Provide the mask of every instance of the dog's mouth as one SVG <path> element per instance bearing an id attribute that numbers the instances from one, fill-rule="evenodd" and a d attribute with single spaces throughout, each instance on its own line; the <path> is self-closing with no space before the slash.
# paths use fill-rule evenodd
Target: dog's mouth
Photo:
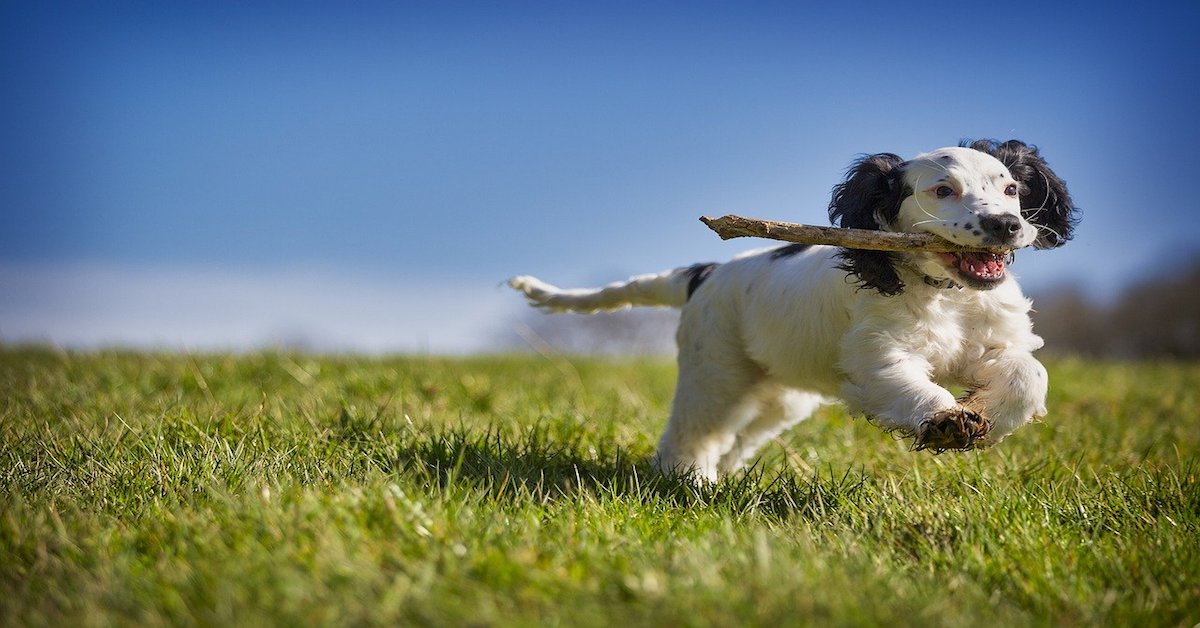
<path id="1" fill-rule="evenodd" d="M 964 252 L 960 253 L 941 253 L 940 257 L 946 265 L 956 271 L 960 278 L 973 287 L 978 288 L 989 288 L 1003 281 L 1006 275 L 1007 260 L 1005 255 L 988 252 Z"/>

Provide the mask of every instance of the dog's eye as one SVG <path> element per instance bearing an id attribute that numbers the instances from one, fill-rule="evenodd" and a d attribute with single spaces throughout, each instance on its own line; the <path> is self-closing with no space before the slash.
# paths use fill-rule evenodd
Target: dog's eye
<path id="1" fill-rule="evenodd" d="M 935 193 L 936 197 L 940 199 L 949 197 L 954 195 L 954 191 L 951 187 L 944 185 L 935 188 Z"/>
<path id="2" fill-rule="evenodd" d="M 1009 185 L 1005 188 L 1004 193 L 1008 196 L 1017 196 L 1018 192 L 1018 186 L 1014 183 Z"/>

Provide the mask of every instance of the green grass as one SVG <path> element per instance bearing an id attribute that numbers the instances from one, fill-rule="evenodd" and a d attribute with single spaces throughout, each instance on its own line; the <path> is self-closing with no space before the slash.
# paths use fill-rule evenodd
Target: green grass
<path id="1" fill-rule="evenodd" d="M 283 354 L 183 356 L 112 352 L 80 354 L 0 348 L 0 625 L 219 625 L 242 624 L 590 625 L 875 624 L 928 625 L 1193 625 L 1200 620 L 1200 365 L 1052 362 L 1051 415 L 989 451 L 935 456 L 907 451 L 905 444 L 836 408 L 825 410 L 764 451 L 759 467 L 714 487 L 696 488 L 654 475 L 646 464 L 668 409 L 675 370 L 670 363 L 497 357 L 475 359 L 316 357 Z"/>

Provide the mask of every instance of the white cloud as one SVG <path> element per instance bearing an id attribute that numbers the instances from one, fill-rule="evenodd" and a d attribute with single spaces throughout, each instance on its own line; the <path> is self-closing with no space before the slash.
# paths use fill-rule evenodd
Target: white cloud
<path id="1" fill-rule="evenodd" d="M 7 342 L 48 342 L 68 347 L 122 346 L 196 350 L 241 350 L 284 344 L 319 350 L 374 352 L 463 353 L 491 349 L 525 305 L 516 296 L 496 283 L 372 276 L 333 269 L 306 269 L 229 271 L 198 268 L 146 269 L 126 266 L 81 264 L 48 266 L 0 265 L 0 340 Z"/>

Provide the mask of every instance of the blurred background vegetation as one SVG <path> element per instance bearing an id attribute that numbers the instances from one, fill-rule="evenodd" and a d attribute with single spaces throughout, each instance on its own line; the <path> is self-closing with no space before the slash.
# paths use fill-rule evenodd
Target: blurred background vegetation
<path id="1" fill-rule="evenodd" d="M 1052 354 L 1095 357 L 1141 359 L 1155 358 L 1200 359 L 1200 255 L 1193 255 L 1184 263 L 1165 263 L 1163 274 L 1129 286 L 1108 302 L 1091 297 L 1078 288 L 1068 286 L 1034 295 L 1034 328 L 1046 341 L 1045 351 Z"/>

